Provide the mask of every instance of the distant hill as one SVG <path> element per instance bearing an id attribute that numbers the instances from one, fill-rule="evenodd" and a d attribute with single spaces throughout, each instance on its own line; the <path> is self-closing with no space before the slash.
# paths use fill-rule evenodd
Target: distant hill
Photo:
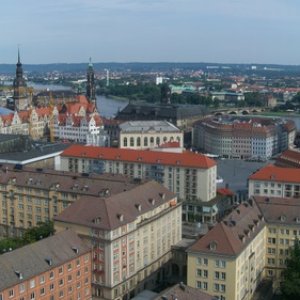
<path id="1" fill-rule="evenodd" d="M 300 75 L 300 66 L 284 65 L 240 64 L 201 63 L 176 63 L 168 62 L 146 63 L 133 62 L 129 63 L 118 63 L 111 62 L 107 63 L 93 63 L 95 71 L 103 71 L 104 69 L 108 69 L 112 71 L 147 72 L 166 72 L 178 70 L 188 71 L 191 70 L 199 70 L 224 73 L 267 73 L 272 72 L 279 73 L 290 73 L 294 74 L 296 73 Z M 53 64 L 23 64 L 24 71 L 30 73 L 43 73 L 57 71 L 61 73 L 72 73 L 85 72 L 87 67 L 88 63 L 55 63 Z M 16 66 L 15 64 L 0 64 L 0 74 L 14 74 Z"/>

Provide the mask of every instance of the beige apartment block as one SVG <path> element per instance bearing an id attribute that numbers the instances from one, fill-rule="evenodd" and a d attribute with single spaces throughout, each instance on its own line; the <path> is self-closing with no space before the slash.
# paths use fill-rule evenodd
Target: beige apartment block
<path id="1" fill-rule="evenodd" d="M 44 300 L 67 299 L 77 299 L 88 300 L 92 299 L 92 280 L 91 276 L 92 270 L 91 248 L 85 243 L 71 230 L 66 230 L 58 234 L 10 252 L 5 253 L 0 255 L 0 300 L 20 300 L 35 299 Z"/>
<path id="2" fill-rule="evenodd" d="M 208 202 L 216 196 L 216 185 L 217 169 L 215 161 L 201 154 L 188 151 L 181 153 L 168 153 L 152 151 L 98 147 L 77 145 L 72 145 L 61 154 L 61 171 L 106 173 L 123 174 L 132 178 L 143 179 L 141 178 L 153 179 L 162 184 L 177 195 L 178 199 L 182 200 L 195 202 L 199 201 Z"/>
<path id="3" fill-rule="evenodd" d="M 296 238 L 300 237 L 300 204 L 297 199 L 268 197 L 253 197 L 249 201 L 239 205 L 233 212 L 204 236 L 197 241 L 188 251 L 188 285 L 201 289 L 223 300 L 238 300 L 251 299 L 256 288 L 263 278 L 272 281 L 274 292 L 279 289 L 282 278 L 282 272 L 285 268 L 290 249 L 293 245 Z"/>
<path id="4" fill-rule="evenodd" d="M 265 222 L 255 202 L 251 199 L 249 202 L 242 204 L 227 217 L 193 245 L 188 251 L 188 285 L 198 288 L 223 300 L 230 300 L 251 299 L 252 296 L 263 275 L 265 256 Z"/>
<path id="5" fill-rule="evenodd" d="M 183 214 L 183 220 L 188 220 L 188 214 L 193 213 L 198 215 L 204 223 L 215 223 L 218 213 L 218 208 L 216 202 L 212 203 L 212 201 L 216 196 L 217 184 L 216 186 L 217 170 L 216 162 L 202 154 L 187 151 L 180 153 L 171 153 L 143 150 L 123 149 L 99 147 L 76 145 L 72 145 L 61 154 L 61 170 L 67 171 L 93 173 L 102 173 L 123 174 L 137 181 L 144 179 L 152 179 L 162 184 L 177 195 L 178 200 L 185 202 Z"/>
<path id="6" fill-rule="evenodd" d="M 181 205 L 174 194 L 155 181 L 150 181 L 131 189 L 127 189 L 117 194 L 111 195 L 108 190 L 100 197 L 93 197 L 85 196 L 74 203 L 55 218 L 55 228 L 58 232 L 67 228 L 74 230 L 84 239 L 93 245 L 92 255 L 93 259 L 93 299 L 114 300 L 128 299 L 145 289 L 153 289 L 169 275 L 170 269 L 168 263 L 171 258 L 171 246 L 177 244 L 181 239 Z"/>
<path id="7" fill-rule="evenodd" d="M 84 196 L 100 197 L 107 189 L 112 194 L 121 192 L 138 186 L 141 182 L 133 182 L 133 180 L 120 175 L 102 174 L 77 174 L 69 172 L 56 171 L 39 168 L 35 169 L 18 165 L 3 165 L 0 169 L 0 236 L 12 236 L 21 235 L 25 229 L 38 225 L 39 222 L 43 222 L 51 220 L 71 204 Z"/>

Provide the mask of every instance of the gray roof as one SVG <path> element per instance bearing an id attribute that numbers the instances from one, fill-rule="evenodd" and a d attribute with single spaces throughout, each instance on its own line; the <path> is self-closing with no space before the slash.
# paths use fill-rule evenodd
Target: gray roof
<path id="1" fill-rule="evenodd" d="M 55 235 L 13 251 L 0 255 L 0 291 L 20 283 L 33 277 L 48 271 L 54 268 L 78 257 L 89 251 L 90 247 L 81 240 L 77 235 L 77 234 L 70 230 L 66 230 Z M 17 272 L 21 272 L 23 279 L 19 279 Z M 52 259 L 52 265 L 50 266 L 47 260 Z M 75 252 L 77 248 L 78 253 Z"/>
<path id="2" fill-rule="evenodd" d="M 15 166 L 11 165 L 3 165 L 0 169 L 0 184 L 7 185 L 13 180 L 15 186 L 25 187 L 33 189 L 42 189 L 47 190 L 54 189 L 60 192 L 74 193 L 75 194 L 96 196 L 97 198 L 103 195 L 103 197 L 123 192 L 125 190 L 130 190 L 143 182 L 143 180 L 139 181 L 130 178 L 120 174 L 91 174 L 85 173 L 81 174 L 70 172 L 60 171 L 56 171 L 48 169 L 23 167 L 20 170 L 18 165 Z"/>
<path id="3" fill-rule="evenodd" d="M 130 103 L 121 111 L 117 115 L 116 119 L 123 120 L 158 120 L 160 119 L 172 121 L 183 119 L 195 116 L 204 116 L 207 112 L 207 108 L 202 105 L 192 105 L 170 104 L 158 104 L 142 103 L 136 102 L 138 103 Z"/>
<path id="4" fill-rule="evenodd" d="M 176 195 L 157 182 L 153 180 L 140 185 L 130 190 L 125 190 L 120 193 L 103 198 L 87 196 L 82 197 L 68 207 L 58 216 L 53 220 L 67 223 L 80 224 L 84 226 L 98 228 L 104 230 L 112 230 L 129 223 L 132 222 L 140 216 L 173 199 L 177 196 Z"/>
<path id="5" fill-rule="evenodd" d="M 199 289 L 188 286 L 182 283 L 180 283 L 160 293 L 157 297 L 153 298 L 153 300 L 162 300 L 160 299 L 172 300 L 176 299 L 183 300 L 195 300 L 193 299 L 202 300 L 213 300 L 217 299 L 215 297 L 203 292 Z"/>
<path id="6" fill-rule="evenodd" d="M 158 132 L 169 132 L 171 133 L 176 132 L 180 132 L 180 130 L 174 125 L 169 122 L 161 120 L 160 122 L 160 120 L 154 121 L 156 120 L 153 120 L 149 121 L 131 121 L 125 122 L 119 125 L 121 132 L 127 133 L 144 132 L 149 132 L 153 131 Z"/>
<path id="7" fill-rule="evenodd" d="M 0 115 L 7 115 L 11 113 L 13 113 L 13 111 L 4 107 L 0 107 Z"/>
<path id="8" fill-rule="evenodd" d="M 31 150 L 25 151 L 13 152 L 0 154 L 0 162 L 5 163 L 3 162 L 8 162 L 12 161 L 12 163 L 18 163 L 23 164 L 25 161 L 34 159 L 37 160 L 42 157 L 60 152 L 64 150 L 70 146 L 70 144 L 57 143 L 55 144 L 45 144 L 35 145 Z"/>

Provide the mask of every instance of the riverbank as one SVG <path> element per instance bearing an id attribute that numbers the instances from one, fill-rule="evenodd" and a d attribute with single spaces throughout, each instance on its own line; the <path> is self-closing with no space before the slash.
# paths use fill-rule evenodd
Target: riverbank
<path id="1" fill-rule="evenodd" d="M 118 101 L 129 102 L 129 98 L 124 97 L 120 96 L 110 95 L 105 95 L 97 94 L 97 96 L 104 97 Z"/>
<path id="2" fill-rule="evenodd" d="M 261 113 L 257 113 L 257 115 L 266 116 L 273 117 L 271 116 L 278 117 L 284 117 L 288 118 L 289 116 L 292 117 L 299 117 L 300 115 L 299 113 L 295 112 L 263 112 Z"/>

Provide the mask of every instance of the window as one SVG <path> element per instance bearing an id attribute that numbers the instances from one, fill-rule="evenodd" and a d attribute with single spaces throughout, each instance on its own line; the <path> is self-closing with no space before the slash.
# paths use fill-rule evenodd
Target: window
<path id="1" fill-rule="evenodd" d="M 63 279 L 60 279 L 59 282 L 59 286 L 62 286 L 64 283 Z"/>
<path id="2" fill-rule="evenodd" d="M 130 146 L 133 147 L 134 145 L 134 138 L 132 136 L 130 139 Z"/>
<path id="3" fill-rule="evenodd" d="M 35 299 L 35 293 L 33 291 L 30 295 L 30 299 L 32 300 Z"/>
<path id="4" fill-rule="evenodd" d="M 89 254 L 85 255 L 84 260 L 84 261 L 86 264 L 89 260 L 89 255 L 87 255 Z"/>
<path id="5" fill-rule="evenodd" d="M 154 137 L 150 137 L 150 144 L 154 144 Z"/>
<path id="6" fill-rule="evenodd" d="M 49 276 L 49 277 L 51 281 L 54 277 L 54 272 L 52 271 L 50 271 Z"/>
<path id="7" fill-rule="evenodd" d="M 215 262 L 215 266 L 219 268 L 226 268 L 226 261 L 222 260 L 216 260 Z"/>
<path id="8" fill-rule="evenodd" d="M 60 290 L 59 293 L 59 298 L 62 298 L 64 295 L 63 290 Z"/>
<path id="9" fill-rule="evenodd" d="M 40 289 L 40 295 L 45 295 L 45 288 L 44 287 Z"/>
<path id="10" fill-rule="evenodd" d="M 141 146 L 141 138 L 139 136 L 137 139 L 137 146 Z"/>
<path id="11" fill-rule="evenodd" d="M 68 271 L 72 270 L 72 264 L 70 264 L 72 263 L 68 264 Z"/>
<path id="12" fill-rule="evenodd" d="M 59 269 L 59 274 L 62 274 L 63 272 L 63 267 L 62 265 Z"/>
<path id="13" fill-rule="evenodd" d="M 144 146 L 148 146 L 148 138 L 146 137 L 144 137 Z"/>
<path id="14" fill-rule="evenodd" d="M 68 275 L 68 282 L 71 282 L 72 280 L 72 275 Z"/>
<path id="15" fill-rule="evenodd" d="M 46 283 L 45 282 L 45 276 L 40 276 L 40 284 Z"/>
<path id="16" fill-rule="evenodd" d="M 33 279 L 34 280 L 30 280 L 30 288 L 34 288 L 35 286 L 35 280 Z"/>
<path id="17" fill-rule="evenodd" d="M 76 266 L 79 267 L 80 265 L 80 259 L 76 260 Z"/>
<path id="18" fill-rule="evenodd" d="M 54 283 L 51 283 L 49 287 L 51 292 L 52 291 L 54 290 Z"/>
<path id="19" fill-rule="evenodd" d="M 208 259 L 206 258 L 202 258 L 198 257 L 197 262 L 198 260 L 198 264 L 206 266 L 208 265 Z"/>
<path id="20" fill-rule="evenodd" d="M 72 293 L 73 292 L 73 288 L 74 287 L 70 286 L 68 288 L 68 293 Z"/>
<path id="21" fill-rule="evenodd" d="M 124 137 L 123 142 L 124 147 L 127 147 L 127 139 L 128 138 Z"/>
<path id="22" fill-rule="evenodd" d="M 23 283 L 19 285 L 19 292 L 22 293 L 25 291 L 25 284 Z M 1 296 L 0 299 L 1 300 Z"/>
<path id="23" fill-rule="evenodd" d="M 8 294 L 10 298 L 14 296 L 14 290 L 12 289 L 10 290 L 9 290 Z"/>

